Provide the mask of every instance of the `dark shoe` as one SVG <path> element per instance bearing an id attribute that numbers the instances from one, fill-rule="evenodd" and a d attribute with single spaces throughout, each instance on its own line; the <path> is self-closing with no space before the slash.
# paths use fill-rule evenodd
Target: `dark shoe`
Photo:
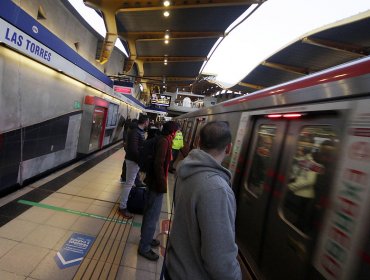
<path id="1" fill-rule="evenodd" d="M 156 239 L 153 239 L 150 245 L 152 246 L 150 247 L 156 247 L 160 245 L 160 241 Z"/>
<path id="2" fill-rule="evenodd" d="M 149 260 L 153 261 L 157 261 L 159 259 L 159 255 L 154 252 L 153 250 L 149 250 L 148 252 L 144 252 L 140 251 L 140 248 L 138 251 L 138 254 L 144 257 Z"/>
<path id="3" fill-rule="evenodd" d="M 119 209 L 119 213 L 124 217 L 122 218 L 128 219 L 132 219 L 134 215 L 131 213 L 126 209 Z"/>

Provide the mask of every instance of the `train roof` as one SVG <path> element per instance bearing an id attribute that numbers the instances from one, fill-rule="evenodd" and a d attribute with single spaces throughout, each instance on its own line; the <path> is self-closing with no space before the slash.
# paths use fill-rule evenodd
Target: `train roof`
<path id="1" fill-rule="evenodd" d="M 334 67 L 291 81 L 251 93 L 231 100 L 225 101 L 213 106 L 182 115 L 177 118 L 184 118 L 202 115 L 222 113 L 226 111 L 236 111 L 257 109 L 270 108 L 276 106 L 282 106 L 306 103 L 311 102 L 317 102 L 330 99 L 335 99 L 354 96 L 366 93 L 369 93 L 370 77 L 370 57 L 366 57 Z M 345 83 L 346 87 L 340 86 Z"/>

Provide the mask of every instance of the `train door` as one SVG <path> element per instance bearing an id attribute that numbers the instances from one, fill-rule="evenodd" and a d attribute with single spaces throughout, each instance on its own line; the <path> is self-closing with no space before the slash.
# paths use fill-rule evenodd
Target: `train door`
<path id="1" fill-rule="evenodd" d="M 196 121 L 194 132 L 194 136 L 191 143 L 191 149 L 197 148 L 199 147 L 200 133 L 201 128 L 206 124 L 206 117 L 201 117 L 203 118 L 197 118 Z"/>
<path id="2" fill-rule="evenodd" d="M 261 268 L 268 279 L 310 279 L 312 271 L 311 260 L 317 234 L 326 204 L 332 181 L 336 163 L 336 158 L 340 135 L 340 121 L 338 117 L 329 115 L 325 117 L 307 117 L 289 122 L 286 138 L 281 149 L 281 163 L 274 183 L 270 209 L 267 217 L 265 229 L 265 238 L 262 251 Z"/>
<path id="3" fill-rule="evenodd" d="M 90 141 L 89 150 L 94 150 L 100 148 L 101 148 L 102 144 L 105 126 L 105 122 L 106 114 L 107 109 L 102 107 L 97 107 L 94 109 L 93 116 L 93 121 L 91 130 Z"/>
<path id="4" fill-rule="evenodd" d="M 247 169 L 242 180 L 242 186 L 238 198 L 238 208 L 236 224 L 238 244 L 244 255 L 249 254 L 257 263 L 260 253 L 260 249 L 262 242 L 265 217 L 267 213 L 270 194 L 269 188 L 273 182 L 273 170 L 275 170 L 279 159 L 279 153 L 281 149 L 284 135 L 286 130 L 287 121 L 272 121 L 263 117 L 255 122 L 252 134 L 253 138 L 250 146 L 249 155 L 247 161 Z"/>
<path id="5" fill-rule="evenodd" d="M 318 227 L 328 192 L 334 170 L 336 150 L 339 142 L 339 119 L 334 116 L 316 117 L 308 115 L 295 119 L 278 120 L 258 119 L 254 128 L 254 137 L 249 154 L 248 164 L 249 168 L 244 177 L 238 204 L 238 217 L 237 221 L 238 235 L 238 240 L 243 251 L 247 250 L 256 263 L 266 279 L 308 279 L 310 270 L 310 260 Z"/>

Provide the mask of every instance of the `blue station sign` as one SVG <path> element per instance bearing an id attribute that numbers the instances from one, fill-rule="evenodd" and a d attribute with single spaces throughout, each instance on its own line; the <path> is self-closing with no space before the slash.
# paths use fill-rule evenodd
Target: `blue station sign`
<path id="1" fill-rule="evenodd" d="M 54 258 L 59 268 L 62 269 L 72 266 L 80 264 L 93 243 L 95 239 L 95 237 L 77 233 L 73 233 L 70 237 L 64 244 L 60 251 L 59 250 Z"/>

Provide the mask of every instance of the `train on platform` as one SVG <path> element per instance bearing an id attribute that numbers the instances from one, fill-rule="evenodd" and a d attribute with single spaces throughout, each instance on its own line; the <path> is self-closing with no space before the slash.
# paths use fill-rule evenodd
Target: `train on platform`
<path id="1" fill-rule="evenodd" d="M 232 185 L 237 200 L 236 238 L 243 266 L 249 270 L 255 279 L 370 279 L 370 100 L 370 56 L 295 80 L 220 103 L 210 108 L 206 108 L 177 117 L 184 134 L 184 142 L 192 149 L 198 146 L 200 130 L 205 123 L 216 120 L 229 122 L 233 138 L 233 151 L 222 164 L 231 170 L 233 176 Z"/>

